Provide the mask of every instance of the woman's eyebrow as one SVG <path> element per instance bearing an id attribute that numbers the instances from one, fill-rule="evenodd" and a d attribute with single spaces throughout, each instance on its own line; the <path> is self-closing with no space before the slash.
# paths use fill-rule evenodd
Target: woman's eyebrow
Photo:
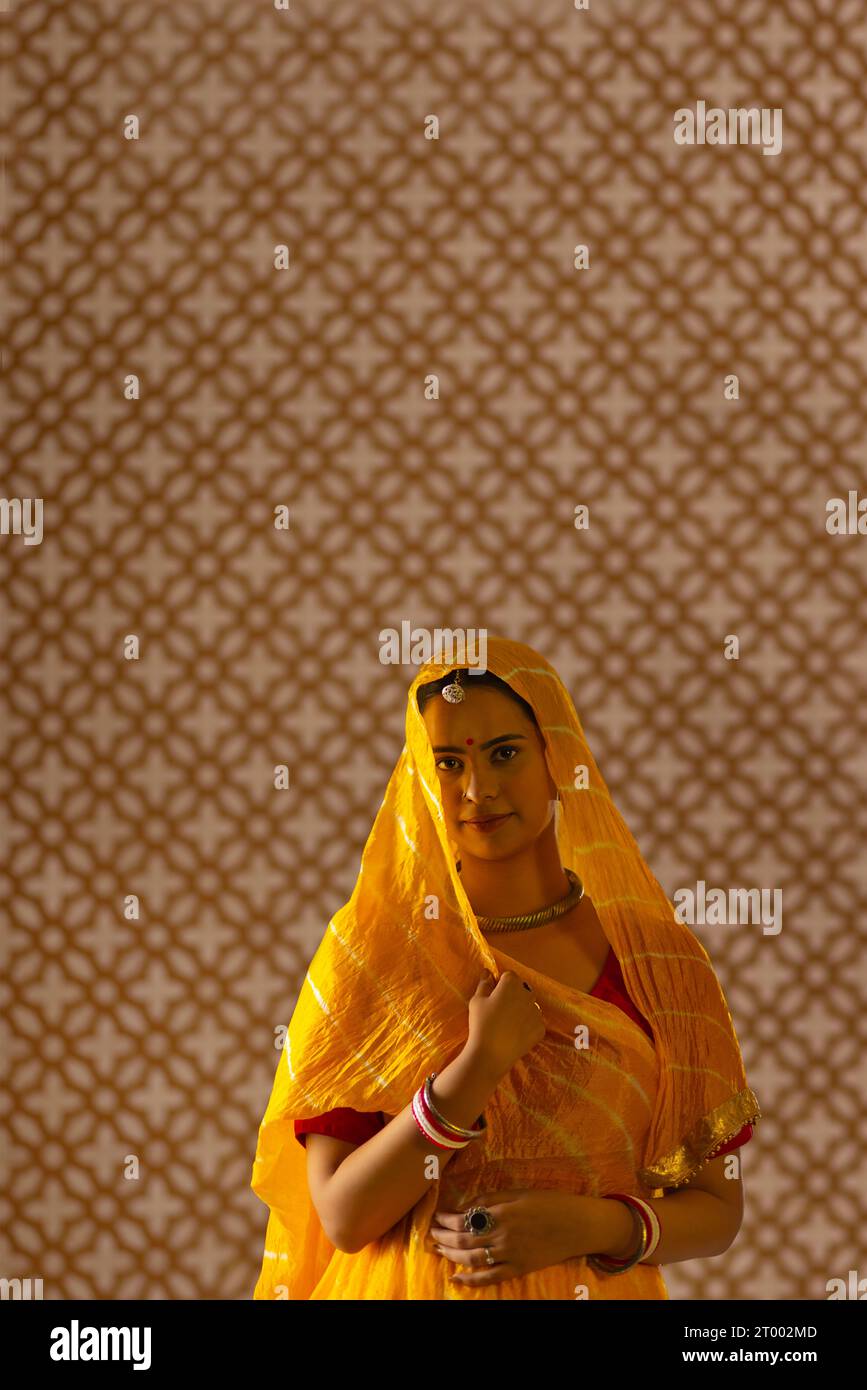
<path id="1" fill-rule="evenodd" d="M 521 739 L 526 739 L 525 735 L 518 733 L 506 733 L 479 745 L 480 749 L 484 750 L 494 745 L 508 740 Z M 450 752 L 457 753 L 462 753 L 464 748 L 447 745 L 440 745 L 433 748 L 434 753 Z"/>

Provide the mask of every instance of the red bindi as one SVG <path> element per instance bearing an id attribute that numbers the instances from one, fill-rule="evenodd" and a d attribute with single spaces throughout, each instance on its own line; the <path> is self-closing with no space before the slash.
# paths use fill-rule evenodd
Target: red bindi
<path id="1" fill-rule="evenodd" d="M 465 741 L 467 746 L 468 745 L 472 745 L 474 741 L 473 738 L 467 738 Z"/>

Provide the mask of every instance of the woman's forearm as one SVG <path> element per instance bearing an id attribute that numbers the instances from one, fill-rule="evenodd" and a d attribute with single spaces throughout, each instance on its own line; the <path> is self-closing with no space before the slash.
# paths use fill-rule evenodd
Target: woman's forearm
<path id="1" fill-rule="evenodd" d="M 740 1227 L 740 1213 L 720 1198 L 702 1190 L 686 1190 L 647 1202 L 659 1216 L 662 1238 L 646 1264 L 658 1265 L 719 1255 L 729 1248 Z M 636 1245 L 636 1228 L 633 1216 L 624 1202 L 598 1197 L 596 1215 L 599 1246 L 594 1253 L 603 1253 L 619 1258 L 626 1258 Z"/>
<path id="2" fill-rule="evenodd" d="M 440 1149 L 420 1132 L 409 1104 L 382 1129 L 350 1153 L 339 1166 L 328 1183 L 328 1207 L 334 1215 L 334 1227 L 341 1232 L 340 1249 L 353 1253 L 382 1235 L 411 1210 L 458 1150 Z M 504 1074 L 490 1065 L 485 1057 L 467 1043 L 455 1058 L 438 1072 L 430 1090 L 436 1107 L 447 1120 L 462 1128 L 472 1128 Z M 484 1137 L 469 1143 L 484 1145 Z"/>

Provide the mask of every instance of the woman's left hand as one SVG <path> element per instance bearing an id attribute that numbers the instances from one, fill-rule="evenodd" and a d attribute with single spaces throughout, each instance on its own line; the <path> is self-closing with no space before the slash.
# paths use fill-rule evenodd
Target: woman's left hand
<path id="1" fill-rule="evenodd" d="M 595 1233 L 592 1217 L 596 1199 L 554 1190 L 511 1189 L 479 1195 L 458 1211 L 436 1210 L 429 1234 L 440 1253 L 453 1262 L 470 1267 L 470 1272 L 452 1274 L 453 1281 L 475 1286 L 496 1283 L 592 1252 Z M 464 1212 L 475 1206 L 487 1207 L 495 1221 L 494 1229 L 484 1236 L 472 1234 L 464 1229 Z M 487 1245 L 496 1264 L 489 1265 L 484 1254 Z"/>

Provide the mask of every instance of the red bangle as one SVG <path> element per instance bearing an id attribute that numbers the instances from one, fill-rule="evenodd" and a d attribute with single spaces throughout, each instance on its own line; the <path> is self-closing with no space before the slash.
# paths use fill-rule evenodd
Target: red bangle
<path id="1" fill-rule="evenodd" d="M 432 1110 L 426 1095 L 426 1087 L 424 1083 L 419 1090 L 419 1100 L 422 1111 L 426 1119 L 439 1134 L 450 1139 L 468 1139 L 467 1134 L 463 1132 L 456 1126 L 452 1128 L 439 1116 Z M 484 1131 L 485 1126 L 484 1116 L 479 1116 L 471 1129 L 480 1133 Z M 430 1078 L 431 1082 L 437 1074 L 432 1073 Z"/>
<path id="2" fill-rule="evenodd" d="M 642 1205 L 629 1194 L 615 1192 L 604 1194 L 604 1199 L 616 1199 L 626 1204 L 632 1212 L 638 1212 L 641 1219 L 641 1240 L 637 1249 L 624 1259 L 601 1253 L 588 1256 L 588 1262 L 592 1267 L 611 1273 L 624 1272 L 641 1261 L 648 1249 L 652 1238 L 652 1229 Z"/>

